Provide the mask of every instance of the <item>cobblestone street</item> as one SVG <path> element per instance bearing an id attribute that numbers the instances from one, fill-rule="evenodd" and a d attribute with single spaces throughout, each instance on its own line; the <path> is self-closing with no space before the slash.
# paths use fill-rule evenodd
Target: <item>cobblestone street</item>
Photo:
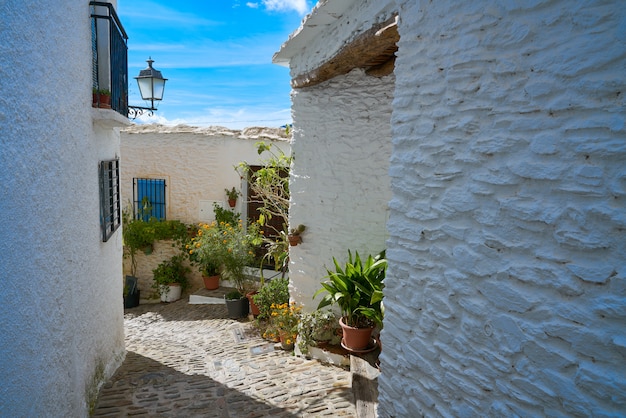
<path id="1" fill-rule="evenodd" d="M 262 339 L 249 320 L 228 320 L 225 304 L 189 305 L 185 299 L 171 304 L 142 305 L 125 311 L 126 359 L 113 377 L 101 389 L 93 416 L 232 417 L 310 417 L 327 416 L 356 417 L 351 372 L 342 368 L 293 356 L 291 352 L 283 351 Z"/>

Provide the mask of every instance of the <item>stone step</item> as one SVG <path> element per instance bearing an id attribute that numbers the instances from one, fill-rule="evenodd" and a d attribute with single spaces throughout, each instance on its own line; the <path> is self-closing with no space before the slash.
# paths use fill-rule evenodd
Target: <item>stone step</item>
<path id="1" fill-rule="evenodd" d="M 221 286 L 217 289 L 213 290 L 209 290 L 204 288 L 200 289 L 189 296 L 189 304 L 225 304 L 224 296 L 228 293 L 237 289 L 231 287 Z"/>

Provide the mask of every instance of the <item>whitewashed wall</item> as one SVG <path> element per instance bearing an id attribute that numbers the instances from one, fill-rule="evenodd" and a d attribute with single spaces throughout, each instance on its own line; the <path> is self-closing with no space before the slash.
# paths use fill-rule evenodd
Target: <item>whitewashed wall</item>
<path id="1" fill-rule="evenodd" d="M 306 310 L 315 310 L 320 299 L 313 301 L 312 297 L 326 274 L 326 267 L 333 268 L 332 256 L 342 263 L 346 261 L 349 249 L 362 255 L 375 254 L 384 249 L 387 236 L 385 227 L 388 212 L 387 204 L 391 196 L 388 174 L 388 163 L 391 151 L 391 132 L 389 122 L 391 115 L 391 95 L 393 91 L 393 76 L 380 79 L 368 76 L 360 69 L 313 87 L 295 91 L 292 95 L 293 103 L 294 133 L 292 147 L 295 157 L 290 180 L 291 201 L 289 222 L 292 229 L 301 223 L 307 227 L 301 244 L 290 249 L 290 296 L 296 302 L 304 305 Z"/>
<path id="2" fill-rule="evenodd" d="M 626 409 L 626 131 L 624 127 L 626 79 L 626 9 L 621 1 L 570 2 L 566 1 L 457 2 L 397 1 L 401 19 L 392 125 L 393 143 L 390 172 L 393 191 L 389 224 L 389 271 L 387 281 L 379 412 L 382 417 L 431 416 L 620 416 Z"/>
<path id="3" fill-rule="evenodd" d="M 185 126 L 169 127 L 154 125 L 138 125 L 125 129 L 121 134 L 122 198 L 125 205 L 133 200 L 133 178 L 166 178 L 167 219 L 176 219 L 188 224 L 211 221 L 214 215 L 212 202 L 218 202 L 227 208 L 225 189 L 235 188 L 240 191 L 243 183 L 234 167 L 243 161 L 257 166 L 268 156 L 258 155 L 255 144 L 260 141 L 274 144 L 289 155 L 290 147 L 284 129 L 262 128 L 248 128 L 241 131 L 222 128 L 198 128 Z M 138 255 L 137 272 L 142 298 L 150 293 L 152 270 L 165 258 L 171 257 L 175 251 L 170 245 L 159 245 L 154 253 L 148 256 Z M 194 269 L 190 276 L 193 288 L 202 287 L 201 274 Z M 246 211 L 244 198 L 239 197 L 235 210 L 245 215 Z M 206 210 L 200 213 L 202 201 Z M 126 273 L 129 266 L 125 263 Z"/>
<path id="4" fill-rule="evenodd" d="M 65 0 L 43 7 L 41 1 L 1 1 L 0 62 L 0 213 L 3 219 L 0 239 L 0 374 L 3 383 L 0 392 L 0 416 L 78 417 L 87 415 L 89 403 L 94 402 L 99 384 L 114 372 L 123 359 L 124 349 L 122 291 L 122 256 L 121 233 L 117 233 L 106 243 L 100 242 L 98 162 L 119 157 L 119 134 L 113 130 L 126 120 L 112 111 L 91 109 L 91 39 L 88 4 Z"/>

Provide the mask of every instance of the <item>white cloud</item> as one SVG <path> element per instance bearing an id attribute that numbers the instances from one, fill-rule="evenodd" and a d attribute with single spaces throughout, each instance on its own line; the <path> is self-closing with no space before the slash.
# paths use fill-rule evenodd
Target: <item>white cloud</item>
<path id="1" fill-rule="evenodd" d="M 303 15 L 309 10 L 309 7 L 306 0 L 262 0 L 263 4 L 268 10 L 283 11 L 287 11 L 294 10 Z"/>
<path id="2" fill-rule="evenodd" d="M 247 1 L 246 6 L 250 8 L 257 9 L 259 7 L 259 3 L 253 2 L 248 2 Z"/>
<path id="3" fill-rule="evenodd" d="M 171 119 L 167 117 L 166 112 L 160 111 L 155 112 L 151 117 L 145 114 L 137 118 L 135 122 L 141 124 L 150 124 L 155 123 L 169 126 L 173 126 L 181 124 L 200 127 L 217 126 L 222 126 L 231 129 L 242 129 L 253 126 L 274 127 L 278 127 L 291 122 L 291 109 L 282 109 L 276 108 L 272 109 L 262 108 L 224 108 L 216 107 L 214 108 L 206 108 L 193 113 L 190 113 L 185 116 Z"/>

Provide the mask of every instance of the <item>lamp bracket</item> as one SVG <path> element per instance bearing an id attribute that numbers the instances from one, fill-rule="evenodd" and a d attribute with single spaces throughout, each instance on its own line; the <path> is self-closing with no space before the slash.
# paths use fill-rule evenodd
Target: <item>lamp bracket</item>
<path id="1" fill-rule="evenodd" d="M 154 115 L 154 111 L 158 109 L 154 108 L 151 108 L 138 106 L 128 106 L 128 118 L 132 120 L 134 120 L 138 117 L 144 115 L 142 114 L 147 113 L 150 117 Z"/>

